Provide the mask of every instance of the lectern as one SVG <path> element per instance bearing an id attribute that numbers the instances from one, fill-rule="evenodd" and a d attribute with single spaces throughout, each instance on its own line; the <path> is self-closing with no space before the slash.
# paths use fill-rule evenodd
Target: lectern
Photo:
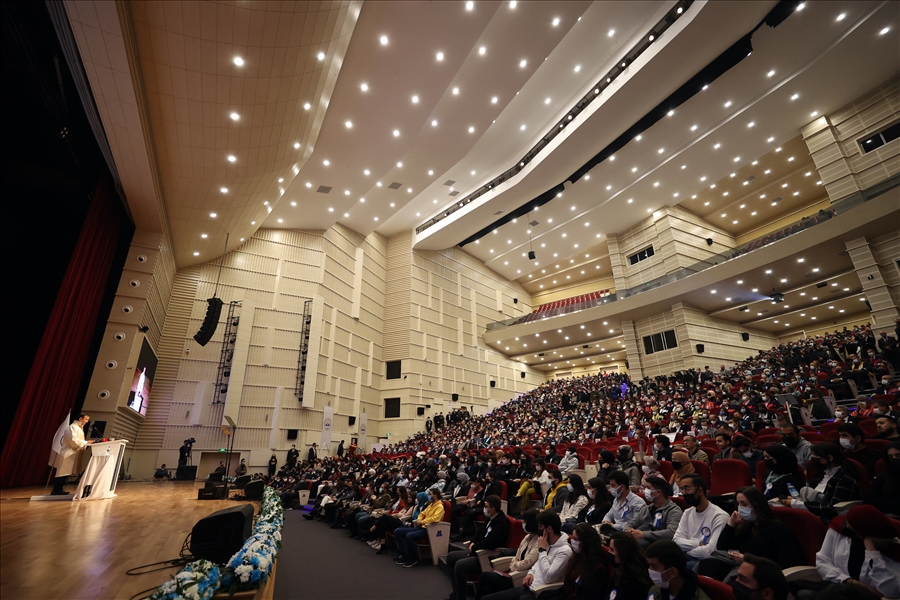
<path id="1" fill-rule="evenodd" d="M 75 492 L 73 500 L 97 500 L 115 497 L 115 490 L 127 440 L 114 440 L 116 441 L 94 443 L 90 445 L 91 451 L 91 458 Z"/>

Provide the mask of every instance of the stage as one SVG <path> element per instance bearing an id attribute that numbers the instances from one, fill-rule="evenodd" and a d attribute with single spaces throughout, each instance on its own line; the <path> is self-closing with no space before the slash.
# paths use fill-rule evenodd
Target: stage
<path id="1" fill-rule="evenodd" d="M 198 519 L 218 510 L 245 503 L 231 500 L 197 500 L 197 490 L 204 486 L 202 482 L 159 481 L 125 482 L 118 483 L 115 499 L 75 502 L 30 502 L 30 496 L 50 492 L 42 487 L 17 488 L 0 490 L 0 596 L 5 600 L 48 599 L 128 599 L 135 593 L 163 582 L 177 571 L 175 567 L 140 576 L 126 576 L 125 571 L 144 564 L 178 558 L 184 541 Z M 258 513 L 260 502 L 251 502 Z M 66 489 L 71 492 L 76 487 L 70 483 Z"/>

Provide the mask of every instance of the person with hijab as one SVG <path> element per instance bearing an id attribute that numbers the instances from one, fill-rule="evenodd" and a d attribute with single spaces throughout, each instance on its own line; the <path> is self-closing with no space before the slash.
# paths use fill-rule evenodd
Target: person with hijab
<path id="1" fill-rule="evenodd" d="M 674 471 L 668 482 L 672 487 L 672 495 L 680 495 L 680 481 L 685 476 L 694 473 L 695 470 L 686 452 L 677 451 L 673 453 L 671 463 Z"/>
<path id="2" fill-rule="evenodd" d="M 268 462 L 268 471 L 269 477 L 274 477 L 277 467 L 278 462 L 275 454 L 273 454 Z"/>
<path id="3" fill-rule="evenodd" d="M 785 445 L 778 443 L 773 443 L 765 447 L 763 460 L 768 470 L 763 481 L 763 492 L 770 502 L 789 497 L 791 496 L 789 485 L 798 491 L 804 483 L 798 473 L 798 465 L 796 455 Z"/>
<path id="4" fill-rule="evenodd" d="M 660 461 L 649 455 L 644 455 L 643 460 L 641 485 L 634 489 L 632 489 L 635 493 L 642 492 L 643 488 L 647 488 L 647 479 L 651 477 L 662 477 L 660 470 Z"/>
<path id="5" fill-rule="evenodd" d="M 619 469 L 627 474 L 630 480 L 630 488 L 639 487 L 641 480 L 641 470 L 634 460 L 634 451 L 630 446 L 622 444 L 618 447 L 617 454 L 619 461 Z"/>
<path id="6" fill-rule="evenodd" d="M 615 454 L 611 451 L 607 449 L 602 449 L 600 453 L 597 463 L 598 476 L 605 486 L 609 483 L 609 475 L 618 469 L 618 463 Z"/>
<path id="7" fill-rule="evenodd" d="M 582 510 L 579 516 L 579 521 L 583 521 L 593 526 L 601 523 L 604 515 L 608 513 L 612 506 L 613 499 L 607 487 L 607 484 L 599 477 L 595 477 L 588 480 L 586 486 L 586 490 L 589 502 Z"/>
<path id="8" fill-rule="evenodd" d="M 562 522 L 562 530 L 568 534 L 570 534 L 580 520 L 580 515 L 582 511 L 589 503 L 590 499 L 580 474 L 570 474 L 567 484 L 567 495 L 560 512 L 560 518 Z"/>

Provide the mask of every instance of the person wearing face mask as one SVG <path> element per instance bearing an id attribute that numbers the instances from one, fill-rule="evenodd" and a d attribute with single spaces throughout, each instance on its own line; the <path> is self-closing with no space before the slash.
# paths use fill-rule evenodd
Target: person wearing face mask
<path id="1" fill-rule="evenodd" d="M 580 475 L 576 474 L 571 474 L 566 485 L 568 493 L 565 501 L 560 512 L 560 517 L 563 523 L 562 528 L 566 533 L 571 533 L 575 526 L 580 520 L 579 516 L 590 500 Z"/>
<path id="2" fill-rule="evenodd" d="M 757 449 L 753 449 L 750 439 L 741 435 L 738 435 L 733 438 L 732 444 L 734 457 L 748 464 L 750 470 L 751 478 L 755 479 L 756 467 L 759 462 L 764 459 L 763 452 Z"/>
<path id="3" fill-rule="evenodd" d="M 765 446 L 763 461 L 767 469 L 763 483 L 763 492 L 771 503 L 790 496 L 789 487 L 793 486 L 796 490 L 803 486 L 803 479 L 799 476 L 797 459 L 793 452 L 783 444 L 776 443 Z"/>
<path id="4" fill-rule="evenodd" d="M 591 525 L 599 525 L 604 517 L 609 511 L 612 505 L 613 499 L 608 490 L 606 483 L 597 476 L 588 480 L 586 486 L 586 490 L 589 501 L 587 505 L 580 513 L 578 520 L 586 522 Z"/>
<path id="5" fill-rule="evenodd" d="M 550 479 L 550 487 L 546 496 L 543 509 L 551 510 L 558 513 L 560 512 L 569 493 L 566 485 L 566 481 L 562 476 L 558 470 L 550 469 L 548 471 Z"/>
<path id="6" fill-rule="evenodd" d="M 875 464 L 882 457 L 882 453 L 866 446 L 865 441 L 865 435 L 861 428 L 856 425 L 850 424 L 839 424 L 836 429 L 839 434 L 839 442 L 844 451 L 845 457 L 855 460 L 865 467 L 870 479 L 875 478 Z"/>
<path id="7" fill-rule="evenodd" d="M 661 466 L 658 460 L 648 455 L 643 456 L 642 476 L 641 485 L 631 489 L 636 493 L 641 493 L 642 489 L 647 486 L 647 479 L 651 477 L 662 477 L 660 470 Z"/>
<path id="8" fill-rule="evenodd" d="M 586 523 L 576 525 L 569 538 L 569 543 L 573 551 L 573 556 L 567 567 L 562 590 L 541 594 L 542 600 L 593 600 L 606 595 L 608 582 L 607 569 L 610 562 L 608 555 L 603 549 L 599 534 Z"/>
<path id="9" fill-rule="evenodd" d="M 696 460 L 704 462 L 709 466 L 711 463 L 710 459 L 705 451 L 701 449 L 696 439 L 693 435 L 687 435 L 683 437 L 683 444 L 687 452 L 686 453 L 690 461 L 691 460 Z M 669 458 L 670 462 L 674 460 L 674 453 L 673 456 Z"/>
<path id="10" fill-rule="evenodd" d="M 737 510 L 732 513 L 716 542 L 716 550 L 711 556 L 700 561 L 696 573 L 725 582 L 736 574 L 746 555 L 754 554 L 758 555 L 765 554 L 774 560 L 780 570 L 803 564 L 805 560 L 802 549 L 788 527 L 776 519 L 766 498 L 756 487 L 748 486 L 737 491 L 735 495 Z"/>
<path id="11" fill-rule="evenodd" d="M 463 528 L 461 524 L 469 522 L 469 516 L 475 509 L 475 507 L 482 503 L 487 494 L 483 479 L 474 479 L 471 483 L 465 502 L 454 505 L 451 510 L 451 534 L 452 532 L 451 541 L 461 541 L 466 532 Z M 454 533 L 454 525 L 457 525 L 461 529 Z M 471 518 L 472 522 L 478 513 L 475 513 Z M 479 505 L 478 509 L 480 512 L 481 508 Z"/>
<path id="12" fill-rule="evenodd" d="M 683 477 L 681 486 L 682 496 L 689 507 L 684 513 L 672 540 L 687 554 L 687 558 L 691 567 L 698 561 L 708 557 L 715 551 L 718 538 L 729 517 L 727 513 L 717 506 L 709 502 L 705 483 L 702 477 L 696 473 Z"/>
<path id="13" fill-rule="evenodd" d="M 523 479 L 517 493 L 509 502 L 519 502 L 520 508 L 519 512 L 523 512 L 527 510 L 531 494 L 536 493 L 543 496 L 543 491 L 546 486 L 549 490 L 550 482 L 550 475 L 546 468 L 546 463 L 543 458 L 539 458 L 534 461 L 534 471 L 529 479 Z"/>
<path id="14" fill-rule="evenodd" d="M 800 436 L 801 430 L 795 423 L 783 423 L 780 428 L 780 434 L 782 438 L 782 442 L 794 453 L 801 468 L 805 471 L 805 466 L 812 456 L 812 447 L 811 443 Z"/>
<path id="15" fill-rule="evenodd" d="M 418 562 L 415 545 L 415 541 L 427 537 L 427 524 L 436 523 L 444 519 L 444 508 L 440 494 L 435 490 L 426 495 L 428 503 L 413 522 L 411 527 L 401 527 L 393 531 L 400 555 L 394 562 L 408 568 L 415 566 Z M 419 493 L 420 497 L 424 492 Z"/>
<path id="16" fill-rule="evenodd" d="M 672 486 L 672 494 L 680 494 L 680 485 L 681 479 L 685 476 L 695 473 L 695 469 L 688 458 L 686 453 L 677 451 L 673 453 L 673 458 L 671 462 L 673 469 L 673 473 L 668 483 Z"/>
<path id="17" fill-rule="evenodd" d="M 563 458 L 557 452 L 557 444 L 550 444 L 545 453 L 545 460 L 548 464 L 550 463 L 558 465 Z"/>
<path id="18" fill-rule="evenodd" d="M 641 470 L 634 460 L 634 452 L 630 446 L 626 445 L 620 445 L 617 450 L 619 462 L 619 470 L 627 474 L 630 481 L 630 486 L 639 486 L 641 479 Z"/>
<path id="19" fill-rule="evenodd" d="M 518 549 L 505 548 L 500 551 L 498 557 L 510 557 L 509 564 L 504 561 L 495 561 L 495 570 L 482 572 L 476 587 L 476 600 L 480 600 L 488 595 L 506 590 L 512 589 L 514 584 L 508 573 L 527 571 L 535 564 L 539 556 L 538 542 L 541 537 L 538 528 L 537 518 L 540 512 L 538 509 L 529 509 L 522 514 L 522 526 L 526 534 L 520 543 Z"/>
<path id="20" fill-rule="evenodd" d="M 811 479 L 809 485 L 803 487 L 799 490 L 800 498 L 796 499 L 789 496 L 781 500 L 782 504 L 795 509 L 806 510 L 820 517 L 827 522 L 839 514 L 835 505 L 842 502 L 859 500 L 863 497 L 856 479 L 844 467 L 843 451 L 832 443 L 818 443 L 813 446 L 813 458 L 820 472 Z"/>
<path id="21" fill-rule="evenodd" d="M 688 566 L 685 555 L 676 543 L 672 541 L 663 540 L 652 543 L 645 551 L 648 565 L 648 574 L 653 584 L 647 597 L 662 600 L 709 600 L 709 596 L 700 588 L 697 576 Z"/>
<path id="22" fill-rule="evenodd" d="M 579 462 L 576 451 L 576 447 L 573 445 L 569 445 L 565 454 L 558 463 L 559 470 L 565 478 L 568 475 L 569 471 L 579 468 Z"/>
<path id="23" fill-rule="evenodd" d="M 596 463 L 597 467 L 597 475 L 605 484 L 608 483 L 610 474 L 618 470 L 618 464 L 615 455 L 612 451 L 604 449 L 600 451 L 598 459 Z"/>
<path id="24" fill-rule="evenodd" d="M 671 460 L 672 452 L 671 445 L 671 441 L 668 436 L 660 435 L 656 437 L 654 444 L 654 451 L 656 460 L 660 461 L 667 460 Z"/>
<path id="25" fill-rule="evenodd" d="M 849 413 L 846 407 L 840 406 L 835 409 L 834 415 L 834 422 L 838 424 L 843 423 L 848 423 Z"/>
<path id="26" fill-rule="evenodd" d="M 479 574 L 482 569 L 477 554 L 477 550 L 493 550 L 504 547 L 509 536 L 509 524 L 506 516 L 501 509 L 501 501 L 499 496 L 491 495 L 485 499 L 483 513 L 486 519 L 485 528 L 481 535 L 467 545 L 467 549 L 450 552 L 447 556 L 447 570 L 450 575 L 453 590 L 448 600 L 464 599 L 467 582 L 470 576 Z"/>
<path id="27" fill-rule="evenodd" d="M 632 527 L 626 530 L 638 543 L 642 547 L 646 547 L 653 542 L 661 540 L 671 540 L 674 536 L 683 514 L 682 509 L 670 499 L 670 485 L 660 477 L 651 477 L 646 479 L 643 495 L 648 504 L 640 509 Z"/>
<path id="28" fill-rule="evenodd" d="M 864 503 L 872 505 L 889 514 L 900 515 L 900 441 L 894 441 L 883 453 L 884 471 L 875 477 L 864 499 Z"/>
<path id="29" fill-rule="evenodd" d="M 563 582 L 574 553 L 567 534 L 561 531 L 561 522 L 557 513 L 544 509 L 537 517 L 538 527 L 540 535 L 538 541 L 538 558 L 528 572 L 522 582 L 522 588 L 515 588 L 485 596 L 482 600 L 535 600 L 537 594 L 533 590 L 545 585 Z"/>
<path id="30" fill-rule="evenodd" d="M 730 584 L 736 600 L 787 600 L 789 593 L 789 585 L 779 565 L 768 559 L 752 554 L 746 554 L 738 570 L 736 579 Z"/>
<path id="31" fill-rule="evenodd" d="M 624 472 L 618 471 L 611 474 L 609 484 L 609 491 L 614 500 L 610 509 L 603 518 L 599 531 L 605 535 L 609 535 L 615 531 L 623 531 L 633 527 L 640 511 L 646 504 L 644 500 L 630 491 L 630 479 Z"/>
<path id="32" fill-rule="evenodd" d="M 900 414 L 900 412 L 892 410 L 891 405 L 885 399 L 877 399 L 873 401 L 872 417 L 876 419 L 881 416 L 890 416 L 896 419 Z M 880 393 L 876 389 L 876 394 Z"/>

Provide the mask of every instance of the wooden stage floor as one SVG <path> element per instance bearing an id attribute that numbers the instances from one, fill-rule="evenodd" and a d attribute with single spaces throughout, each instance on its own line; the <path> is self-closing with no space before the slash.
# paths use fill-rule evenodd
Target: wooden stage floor
<path id="1" fill-rule="evenodd" d="M 43 487 L 0 489 L 0 596 L 3 600 L 62 599 L 128 599 L 137 592 L 161 584 L 178 570 L 174 567 L 141 576 L 126 576 L 127 570 L 149 563 L 178 558 L 183 542 L 197 521 L 215 511 L 245 503 L 232 500 L 197 500 L 197 490 L 203 486 L 201 482 L 154 481 L 150 482 L 120 482 L 117 487 L 117 497 L 109 500 L 78 502 L 29 502 L 30 496 L 46 493 Z M 257 513 L 260 503 L 251 501 Z"/>

